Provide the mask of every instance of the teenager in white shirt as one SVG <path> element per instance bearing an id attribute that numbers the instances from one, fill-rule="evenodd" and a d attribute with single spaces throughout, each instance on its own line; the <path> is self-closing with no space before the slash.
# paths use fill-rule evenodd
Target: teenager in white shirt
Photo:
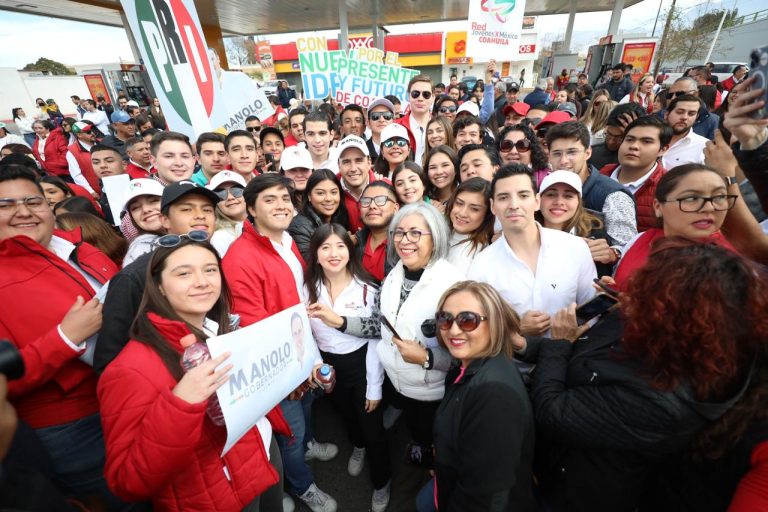
<path id="1" fill-rule="evenodd" d="M 704 149 L 708 139 L 697 134 L 693 130 L 701 105 L 701 100 L 693 95 L 676 96 L 670 103 L 665 116 L 666 123 L 672 128 L 673 134 L 669 147 L 662 159 L 663 167 L 668 171 L 680 165 L 692 163 L 704 164 Z"/>
<path id="2" fill-rule="evenodd" d="M 332 124 L 328 116 L 321 112 L 311 112 L 305 116 L 303 125 L 304 133 L 304 138 L 307 148 L 312 156 L 313 166 L 313 170 L 324 169 L 328 169 L 335 173 L 338 173 L 338 157 L 332 150 L 331 145 L 334 138 L 334 132 Z"/>

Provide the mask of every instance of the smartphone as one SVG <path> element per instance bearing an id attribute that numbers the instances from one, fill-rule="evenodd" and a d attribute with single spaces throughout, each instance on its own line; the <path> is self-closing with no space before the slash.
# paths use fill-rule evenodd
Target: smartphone
<path id="1" fill-rule="evenodd" d="M 387 329 L 392 333 L 394 337 L 396 337 L 401 340 L 403 339 L 397 332 L 394 327 L 388 320 L 385 315 L 381 314 L 381 319 Z"/>
<path id="2" fill-rule="evenodd" d="M 592 280 L 598 287 L 606 293 L 612 296 L 617 297 L 618 297 L 620 292 L 618 290 L 609 287 L 605 284 L 598 278 L 596 278 Z"/>
<path id="3" fill-rule="evenodd" d="M 579 306 L 576 310 L 577 324 L 582 325 L 592 319 L 605 313 L 618 302 L 617 298 L 607 294 L 597 294 L 593 299 Z"/>
<path id="4" fill-rule="evenodd" d="M 750 62 L 749 77 L 757 77 L 752 86 L 753 89 L 764 89 L 764 96 L 755 100 L 756 101 L 761 99 L 767 102 L 759 109 L 753 111 L 751 115 L 756 119 L 761 119 L 768 118 L 768 90 L 768 46 L 760 48 L 753 49 L 750 55 Z"/>

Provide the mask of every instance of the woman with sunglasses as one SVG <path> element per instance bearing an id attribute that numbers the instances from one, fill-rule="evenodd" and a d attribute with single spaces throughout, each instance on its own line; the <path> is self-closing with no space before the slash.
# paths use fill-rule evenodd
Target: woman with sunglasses
<path id="1" fill-rule="evenodd" d="M 448 96 L 443 96 L 437 101 L 433 110 L 433 118 L 443 117 L 447 119 L 450 124 L 454 122 L 458 108 L 458 101 Z"/>
<path id="2" fill-rule="evenodd" d="M 381 139 L 380 153 L 374 164 L 374 173 L 383 177 L 389 179 L 394 171 L 399 165 L 408 160 L 413 160 L 411 143 L 408 131 L 405 127 L 397 123 L 393 123 L 385 128 L 382 132 Z"/>
<path id="3" fill-rule="evenodd" d="M 446 207 L 446 217 L 451 227 L 451 234 L 449 251 L 447 259 L 465 276 L 475 256 L 489 245 L 493 239 L 495 218 L 490 207 L 491 191 L 490 182 L 482 178 L 474 177 L 461 183 L 453 194 Z"/>
<path id="4" fill-rule="evenodd" d="M 430 202 L 429 197 L 426 196 L 426 189 L 429 183 L 427 176 L 419 165 L 414 162 L 406 161 L 398 166 L 394 171 L 392 175 L 392 182 L 397 194 L 398 201 L 401 206 L 422 201 Z"/>
<path id="5" fill-rule="evenodd" d="M 458 157 L 455 151 L 452 147 L 445 145 L 438 145 L 430 150 L 426 155 L 423 169 L 427 172 L 428 181 L 426 192 L 426 196 L 430 198 L 433 205 L 442 212 L 445 213 L 447 204 L 457 186 L 458 180 L 458 172 L 459 166 Z"/>
<path id="6" fill-rule="evenodd" d="M 514 359 L 515 341 L 520 339 L 520 319 L 507 302 L 489 285 L 472 281 L 462 281 L 449 288 L 440 298 L 435 315 L 438 341 L 458 363 L 448 372 L 444 397 L 436 413 L 434 426 L 436 491 L 432 494 L 435 507 L 440 510 L 460 510 L 535 511 L 536 507 L 533 491 L 534 419 L 530 401 Z"/>
<path id="7" fill-rule="evenodd" d="M 215 425 L 206 413 L 209 400 L 218 388 L 226 384 L 231 366 L 228 352 L 184 372 L 180 360 L 185 347 L 231 331 L 229 288 L 221 272 L 221 261 L 215 249 L 206 241 L 208 234 L 204 231 L 193 231 L 186 235 L 167 235 L 160 238 L 149 262 L 143 298 L 131 331 L 131 340 L 103 372 L 97 386 L 107 451 L 105 473 L 108 483 L 118 496 L 130 501 L 151 501 L 156 511 L 198 510 L 231 511 L 282 510 L 281 459 L 272 431 L 291 435 L 279 407 L 268 413 L 222 457 L 226 433 L 224 427 Z"/>
<path id="8" fill-rule="evenodd" d="M 450 120 L 442 116 L 438 116 L 429 121 L 426 128 L 425 149 L 426 147 L 425 154 L 424 164 L 426 164 L 426 156 L 429 151 L 434 148 L 441 145 L 445 145 L 454 148 L 454 142 L 453 131 Z"/>
<path id="9" fill-rule="evenodd" d="M 223 258 L 232 243 L 242 234 L 243 224 L 247 216 L 247 210 L 243 194 L 246 184 L 244 178 L 237 173 L 229 171 L 220 171 L 212 179 L 207 188 L 214 191 L 219 199 L 215 209 L 216 221 L 216 229 L 211 238 L 211 243 L 219 254 Z"/>
<path id="10" fill-rule="evenodd" d="M 613 280 L 619 290 L 625 289 L 632 275 L 645 265 L 653 244 L 659 239 L 667 237 L 680 237 L 699 242 L 720 245 L 731 250 L 735 250 L 720 231 L 728 211 L 734 206 L 738 196 L 729 194 L 724 179 L 714 169 L 698 164 L 686 164 L 668 171 L 659 181 L 655 191 L 653 205 L 654 211 L 661 224 L 661 228 L 652 228 L 640 234 L 626 245 L 622 256 L 617 265 Z"/>
<path id="11" fill-rule="evenodd" d="M 374 308 L 378 295 L 378 288 L 373 277 L 363 268 L 360 260 L 354 257 L 354 245 L 345 227 L 334 223 L 320 226 L 312 236 L 305 278 L 309 303 L 308 310 L 311 326 L 324 362 L 333 366 L 336 372 L 336 385 L 329 397 L 343 419 L 353 450 L 346 469 L 351 476 L 358 476 L 362 471 L 366 455 L 369 463 L 370 479 L 374 489 L 373 510 L 380 510 L 376 503 L 389 494 L 390 469 L 389 450 L 380 407 L 384 372 L 375 351 L 380 335 L 380 322 Z"/>
<path id="12" fill-rule="evenodd" d="M 533 130 L 525 124 L 519 124 L 504 128 L 499 135 L 497 143 L 497 148 L 503 165 L 507 165 L 519 163 L 528 166 L 533 171 L 538 185 L 551 172 L 547 156 Z"/>
<path id="13" fill-rule="evenodd" d="M 343 199 L 343 191 L 340 181 L 333 172 L 327 169 L 320 169 L 313 172 L 307 183 L 302 205 L 298 214 L 293 218 L 287 230 L 295 242 L 305 262 L 310 258 L 310 242 L 312 235 L 317 228 L 324 224 L 337 223 L 349 228 L 349 217 Z"/>
<path id="14" fill-rule="evenodd" d="M 129 218 L 126 222 L 124 218 L 123 226 L 129 221 L 135 229 L 136 234 L 130 241 L 127 253 L 123 259 L 123 267 L 127 266 L 143 254 L 151 252 L 155 247 L 155 243 L 158 238 L 166 233 L 162 223 L 161 202 L 164 187 L 154 179 L 142 178 L 130 181 L 123 209 Z"/>

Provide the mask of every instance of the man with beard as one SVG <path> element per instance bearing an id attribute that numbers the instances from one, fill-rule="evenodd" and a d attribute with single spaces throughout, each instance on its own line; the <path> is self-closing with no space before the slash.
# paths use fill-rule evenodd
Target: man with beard
<path id="1" fill-rule="evenodd" d="M 355 255 L 361 262 L 363 267 L 381 283 L 392 266 L 386 262 L 388 227 L 395 214 L 399 209 L 395 190 L 391 184 L 382 180 L 370 182 L 366 187 L 360 199 L 360 211 L 364 228 L 357 233 L 357 244 L 355 248 Z"/>
<path id="2" fill-rule="evenodd" d="M 701 107 L 701 101 L 693 95 L 682 95 L 674 98 L 670 103 L 669 108 L 665 115 L 665 120 L 672 130 L 673 134 L 669 148 L 663 158 L 663 165 L 665 169 L 670 170 L 678 166 L 691 163 L 704 164 L 704 149 L 708 139 L 695 133 L 692 129 Z"/>

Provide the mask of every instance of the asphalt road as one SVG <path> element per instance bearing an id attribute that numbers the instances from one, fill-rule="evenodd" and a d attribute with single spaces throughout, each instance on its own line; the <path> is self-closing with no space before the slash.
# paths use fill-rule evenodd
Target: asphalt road
<path id="1" fill-rule="evenodd" d="M 327 399 L 319 399 L 313 403 L 313 427 L 316 439 L 321 442 L 332 442 L 338 445 L 339 453 L 333 460 L 326 462 L 310 461 L 318 487 L 332 496 L 338 502 L 338 512 L 366 512 L 370 510 L 373 489 L 370 482 L 367 460 L 363 471 L 358 477 L 351 477 L 347 472 L 347 463 L 352 451 L 352 446 L 348 439 L 341 419 Z M 392 463 L 392 474 L 391 497 L 387 512 L 415 512 L 415 496 L 429 477 L 425 470 L 404 464 L 405 452 L 409 437 L 405 423 L 401 417 L 387 433 Z M 294 497 L 297 512 L 310 512 L 309 508 Z"/>

